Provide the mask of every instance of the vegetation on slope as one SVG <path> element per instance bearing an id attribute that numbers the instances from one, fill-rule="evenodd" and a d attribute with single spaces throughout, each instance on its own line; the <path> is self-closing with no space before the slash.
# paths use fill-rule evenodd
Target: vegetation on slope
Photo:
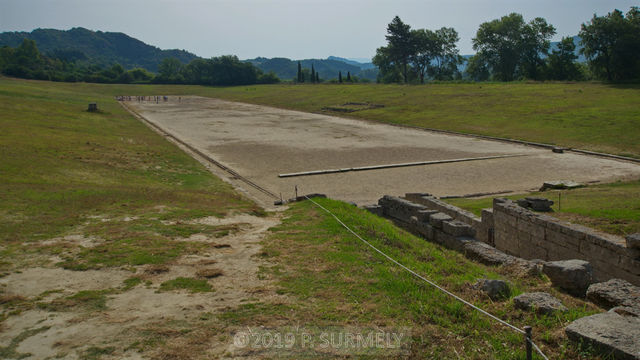
<path id="1" fill-rule="evenodd" d="M 128 69 L 139 67 L 146 69 L 152 72 L 156 72 L 161 61 L 165 58 L 174 58 L 183 63 L 187 63 L 199 57 L 184 50 L 162 50 L 122 33 L 111 32 L 93 31 L 81 27 L 77 27 L 69 30 L 43 29 L 37 29 L 30 32 L 8 32 L 0 33 L 0 46 L 18 47 L 26 39 L 35 40 L 40 50 L 48 56 L 68 61 L 77 60 L 88 65 L 110 66 L 117 63 Z"/>
<path id="2" fill-rule="evenodd" d="M 334 218 L 308 201 L 295 204 L 287 213 L 282 225 L 272 229 L 273 235 L 263 242 L 263 256 L 273 265 L 264 269 L 264 275 L 277 280 L 281 294 L 288 295 L 292 301 L 276 306 L 263 302 L 255 302 L 226 313 L 221 319 L 241 328 L 280 325 L 280 329 L 297 324 L 304 329 L 314 327 L 325 329 L 344 327 L 390 329 L 409 328 L 411 335 L 410 346 L 405 356 L 413 358 L 525 359 L 522 335 L 477 312 L 414 277 L 382 257 L 338 224 Z M 414 236 L 396 227 L 390 222 L 346 203 L 325 199 L 314 199 L 337 216 L 368 241 L 403 264 L 488 311 L 521 328 L 526 325 L 534 326 L 534 339 L 550 358 L 565 359 L 593 358 L 567 341 L 562 329 L 572 320 L 599 311 L 593 305 L 558 292 L 545 277 L 518 277 L 512 268 L 493 268 L 472 262 L 460 254 Z M 528 291 L 547 291 L 561 299 L 570 310 L 564 314 L 540 315 L 515 309 L 511 298 Z M 506 279 L 512 283 L 512 290 L 507 300 L 493 301 L 471 286 L 479 278 Z M 291 354 L 282 350 L 269 355 L 277 357 Z"/>

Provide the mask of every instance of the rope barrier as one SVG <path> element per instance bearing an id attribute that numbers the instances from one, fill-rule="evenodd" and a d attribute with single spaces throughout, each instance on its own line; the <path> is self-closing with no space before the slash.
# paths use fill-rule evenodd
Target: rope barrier
<path id="1" fill-rule="evenodd" d="M 332 216 L 335 220 L 356 237 L 385 258 L 397 265 L 411 274 L 466 305 L 478 311 L 492 319 L 513 330 L 522 334 L 527 334 L 525 331 L 476 306 L 460 297 L 436 284 L 436 283 L 426 278 L 407 267 L 391 257 L 377 248 L 350 228 L 329 210 L 324 207 L 305 195 L 304 196 L 305 198 Z M 548 359 L 535 343 L 527 336 L 526 341 L 531 344 L 538 353 L 546 360 Z"/>

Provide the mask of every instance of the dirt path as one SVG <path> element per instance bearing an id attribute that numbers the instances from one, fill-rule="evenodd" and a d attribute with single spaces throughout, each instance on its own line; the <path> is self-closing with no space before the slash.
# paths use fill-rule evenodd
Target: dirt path
<path id="1" fill-rule="evenodd" d="M 265 265 L 259 256 L 261 249 L 260 243 L 269 228 L 279 224 L 278 217 L 258 217 L 242 214 L 222 219 L 211 217 L 197 219 L 192 222 L 210 225 L 236 225 L 238 231 L 225 237 L 211 238 L 201 234 L 196 234 L 187 239 L 174 239 L 178 241 L 204 242 L 208 245 L 205 252 L 180 257 L 167 265 L 147 265 L 129 269 L 110 269 L 73 271 L 52 267 L 29 268 L 0 279 L 0 286 L 6 296 L 19 297 L 31 304 L 22 311 L 7 318 L 2 324 L 0 335 L 0 354 L 8 358 L 42 359 L 55 357 L 80 358 L 98 354 L 106 358 L 215 358 L 229 355 L 232 331 L 218 320 L 219 315 L 246 302 L 282 302 L 287 300 L 275 293 L 270 282 L 260 278 L 260 266 Z M 205 279 L 211 276 L 207 281 L 213 288 L 213 292 L 192 293 L 186 290 L 159 291 L 162 282 L 180 277 Z M 98 297 L 96 301 L 75 302 L 68 299 L 82 290 Z M 140 283 L 128 288 L 123 286 L 125 280 L 134 277 L 140 279 Z M 48 244 L 68 240 L 60 238 L 47 240 Z M 104 290 L 104 304 L 98 303 Z M 52 258 L 52 265 L 58 259 Z"/>
<path id="2" fill-rule="evenodd" d="M 286 198 L 293 196 L 295 185 L 304 193 L 320 192 L 334 198 L 364 204 L 372 203 L 385 194 L 401 195 L 407 192 L 428 192 L 439 196 L 502 191 L 522 192 L 539 188 L 543 181 L 564 179 L 582 182 L 603 182 L 640 177 L 640 166 L 633 163 L 571 153 L 557 154 L 545 149 L 509 143 L 436 133 L 362 121 L 278 109 L 198 97 L 182 97 L 181 103 L 173 99 L 158 104 L 132 102 L 126 103 L 144 118 L 259 185 Z M 277 174 L 307 171 L 398 163 L 516 154 L 525 156 L 467 162 L 288 178 L 279 178 Z M 273 199 L 265 196 L 227 174 L 217 173 L 251 194 L 264 205 L 272 205 Z"/>

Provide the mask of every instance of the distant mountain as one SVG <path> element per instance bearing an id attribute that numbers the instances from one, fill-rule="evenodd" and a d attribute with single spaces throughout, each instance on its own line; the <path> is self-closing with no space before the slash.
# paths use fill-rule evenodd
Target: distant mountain
<path id="1" fill-rule="evenodd" d="M 136 67 L 141 67 L 153 72 L 157 71 L 158 65 L 164 58 L 171 57 L 176 58 L 182 62 L 187 63 L 199 57 L 184 50 L 162 50 L 122 33 L 112 32 L 93 31 L 80 27 L 68 30 L 38 29 L 31 32 L 8 32 L 0 33 L 0 46 L 5 46 L 15 47 L 21 44 L 24 38 L 35 40 L 39 50 L 48 56 L 81 61 L 91 64 L 104 65 L 110 65 L 117 63 L 128 69 Z"/>
<path id="2" fill-rule="evenodd" d="M 330 57 L 327 59 L 315 59 L 293 60 L 286 58 L 270 58 L 257 57 L 259 58 L 244 60 L 251 63 L 266 73 L 273 71 L 281 80 L 289 80 L 297 77 L 297 63 L 300 62 L 303 68 L 310 69 L 313 63 L 314 68 L 319 74 L 321 79 L 326 80 L 337 78 L 340 71 L 344 77 L 346 77 L 348 72 L 359 77 L 374 81 L 377 76 L 377 68 L 372 64 L 371 68 L 368 64 L 363 64 L 336 57 Z"/>
<path id="3" fill-rule="evenodd" d="M 358 61 L 355 59 L 349 59 L 338 57 L 333 56 L 329 56 L 326 60 L 333 60 L 340 61 L 344 62 L 348 64 L 354 65 L 359 67 L 363 70 L 376 68 L 376 66 L 372 63 L 370 61 L 366 62 L 362 62 Z"/>

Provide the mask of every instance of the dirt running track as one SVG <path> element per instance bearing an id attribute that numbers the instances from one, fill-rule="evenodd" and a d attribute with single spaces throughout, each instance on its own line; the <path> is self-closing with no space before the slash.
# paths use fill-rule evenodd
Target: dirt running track
<path id="1" fill-rule="evenodd" d="M 271 192 L 287 198 L 294 196 L 294 185 L 298 186 L 300 193 L 323 193 L 332 198 L 356 202 L 360 205 L 374 203 L 384 194 L 401 195 L 407 192 L 428 192 L 438 196 L 507 191 L 520 192 L 539 188 L 543 181 L 564 179 L 582 182 L 603 182 L 640 177 L 640 164 L 571 153 L 557 154 L 547 149 L 510 143 L 437 133 L 369 122 L 199 97 L 170 97 L 169 102 L 128 102 L 127 106 L 150 122 Z M 463 162 L 286 178 L 278 178 L 279 174 L 327 169 L 344 168 L 387 164 L 517 154 L 525 156 Z M 217 170 L 218 174 L 246 192 L 268 208 L 273 204 L 273 199 L 224 172 Z"/>

